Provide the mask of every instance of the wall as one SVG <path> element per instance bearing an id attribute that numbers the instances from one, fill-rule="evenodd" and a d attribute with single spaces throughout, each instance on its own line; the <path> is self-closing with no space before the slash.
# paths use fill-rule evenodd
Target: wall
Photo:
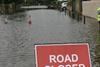
<path id="1" fill-rule="evenodd" d="M 81 14 L 88 16 L 95 18 L 96 18 L 97 10 L 98 7 L 100 7 L 100 0 L 92 0 L 90 1 L 83 1 L 83 13 Z"/>

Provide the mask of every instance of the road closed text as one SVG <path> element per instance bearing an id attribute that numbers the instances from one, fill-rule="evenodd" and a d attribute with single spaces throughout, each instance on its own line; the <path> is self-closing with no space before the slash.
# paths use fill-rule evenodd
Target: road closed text
<path id="1" fill-rule="evenodd" d="M 60 64 L 56 66 L 59 67 L 86 67 L 85 64 L 79 63 L 81 64 L 78 63 L 79 59 L 79 56 L 77 54 L 73 54 L 69 55 L 70 54 L 62 55 L 58 54 L 60 55 L 49 55 L 49 62 L 52 64 L 57 64 L 55 63 Z M 53 65 L 50 67 L 55 67 Z M 62 65 L 63 64 L 65 65 Z"/>

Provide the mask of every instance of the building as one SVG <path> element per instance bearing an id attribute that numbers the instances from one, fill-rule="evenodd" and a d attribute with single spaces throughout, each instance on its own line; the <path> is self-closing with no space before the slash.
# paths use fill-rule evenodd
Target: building
<path id="1" fill-rule="evenodd" d="M 97 11 L 96 11 L 99 6 L 100 8 L 100 0 L 67 0 L 68 2 L 68 3 L 67 7 L 69 16 L 70 16 L 75 19 L 80 20 L 80 18 L 83 16 L 81 15 L 89 16 L 95 18 L 96 18 Z"/>
<path id="2" fill-rule="evenodd" d="M 97 12 L 97 8 L 100 7 L 100 0 L 91 0 L 89 1 L 84 1 L 82 2 L 83 6 L 83 12 L 82 13 L 83 15 L 91 17 L 96 18 Z"/>

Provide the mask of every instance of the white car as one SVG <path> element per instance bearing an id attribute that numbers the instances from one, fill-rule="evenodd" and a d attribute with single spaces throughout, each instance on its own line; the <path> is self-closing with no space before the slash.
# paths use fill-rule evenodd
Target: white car
<path id="1" fill-rule="evenodd" d="M 61 5 L 61 7 L 67 7 L 67 2 L 63 2 Z"/>
<path id="2" fill-rule="evenodd" d="M 64 9 L 67 9 L 67 2 L 62 2 L 61 7 L 62 12 Z"/>

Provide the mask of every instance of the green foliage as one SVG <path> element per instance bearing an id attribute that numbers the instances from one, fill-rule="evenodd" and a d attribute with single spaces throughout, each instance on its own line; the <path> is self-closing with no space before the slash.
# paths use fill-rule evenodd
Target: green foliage
<path id="1" fill-rule="evenodd" d="M 46 5 L 51 4 L 54 2 L 56 2 L 56 0 L 38 0 L 39 3 L 44 4 Z"/>
<path id="2" fill-rule="evenodd" d="M 100 46 L 100 32 L 98 32 L 96 41 L 98 45 L 99 44 Z"/>
<path id="3" fill-rule="evenodd" d="M 97 44 L 95 49 L 95 53 L 96 57 L 95 58 L 95 62 L 98 62 L 100 65 L 100 32 L 98 32 L 96 42 Z"/>
<path id="4" fill-rule="evenodd" d="M 40 4 L 38 3 L 46 5 L 54 3 L 58 0 L 26 0 L 27 4 L 34 4 L 32 3 L 36 4 L 34 3 L 38 4 Z M 24 0 L 0 0 L 0 3 L 6 3 L 4 4 L 12 3 L 13 2 L 17 4 L 24 3 Z"/>

